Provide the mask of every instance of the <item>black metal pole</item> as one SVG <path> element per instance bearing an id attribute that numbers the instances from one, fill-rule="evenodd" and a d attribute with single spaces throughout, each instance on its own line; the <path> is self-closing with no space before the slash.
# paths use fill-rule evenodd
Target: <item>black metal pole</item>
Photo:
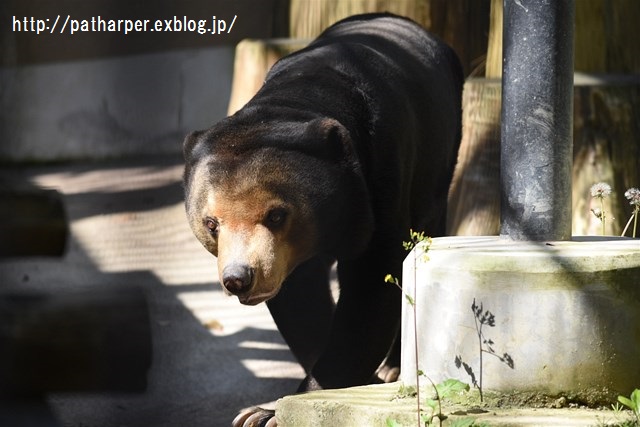
<path id="1" fill-rule="evenodd" d="M 565 240 L 571 238 L 571 195 L 573 88 L 573 64 L 574 0 L 504 0 L 501 144 L 501 236 L 517 240 Z"/>

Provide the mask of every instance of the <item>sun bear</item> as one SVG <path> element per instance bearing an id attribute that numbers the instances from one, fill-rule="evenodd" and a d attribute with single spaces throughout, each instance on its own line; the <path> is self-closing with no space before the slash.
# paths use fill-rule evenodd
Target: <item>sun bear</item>
<path id="1" fill-rule="evenodd" d="M 458 58 L 450 48 L 411 20 L 388 14 L 368 14 L 348 18 L 331 26 L 307 47 L 278 61 L 270 70 L 260 91 L 240 110 L 207 130 L 190 133 L 184 141 L 185 170 L 184 179 L 187 218 L 196 237 L 217 259 L 220 282 L 227 293 L 235 295 L 242 304 L 266 303 L 280 332 L 307 374 L 298 391 L 368 384 L 394 347 L 400 324 L 401 290 L 383 281 L 387 273 L 399 278 L 405 253 L 402 244 L 413 228 L 435 237 L 445 233 L 447 197 L 460 139 L 462 74 Z M 335 303 L 329 287 L 330 269 L 336 260 L 340 296 Z"/>

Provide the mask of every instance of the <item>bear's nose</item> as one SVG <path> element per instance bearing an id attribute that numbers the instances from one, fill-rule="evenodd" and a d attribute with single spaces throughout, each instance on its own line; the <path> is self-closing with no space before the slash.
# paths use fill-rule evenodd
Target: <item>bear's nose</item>
<path id="1" fill-rule="evenodd" d="M 231 294 L 237 295 L 248 291 L 251 286 L 253 273 L 252 269 L 247 265 L 234 263 L 229 265 L 224 268 L 222 277 L 223 281 L 223 285 Z"/>

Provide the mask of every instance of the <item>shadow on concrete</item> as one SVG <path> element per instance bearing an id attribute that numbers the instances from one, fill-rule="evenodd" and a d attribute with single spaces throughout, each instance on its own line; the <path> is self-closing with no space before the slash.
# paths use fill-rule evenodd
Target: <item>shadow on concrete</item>
<path id="1" fill-rule="evenodd" d="M 125 426 L 146 426 L 167 427 L 187 425 L 193 427 L 229 426 L 231 421 L 241 408 L 274 400 L 295 390 L 300 380 L 293 378 L 259 378 L 242 363 L 246 360 L 294 361 L 288 349 L 241 348 L 244 342 L 259 342 L 265 344 L 282 344 L 282 339 L 277 331 L 247 328 L 228 336 L 215 336 L 177 299 L 177 293 L 211 290 L 209 286 L 195 285 L 167 287 L 142 271 L 112 275 L 104 280 L 121 283 L 144 283 L 149 299 L 150 318 L 153 341 L 153 361 L 148 376 L 148 390 L 142 394 L 56 394 L 51 396 L 50 402 L 62 425 L 72 427 Z"/>
<path id="2" fill-rule="evenodd" d="M 115 162 L 107 164 L 37 166 L 20 170 L 13 168 L 0 170 L 0 176 L 37 182 L 47 175 L 50 182 L 60 181 L 71 229 L 67 253 L 61 258 L 24 258 L 0 259 L 0 294 L 19 291 L 47 291 L 83 289 L 101 289 L 112 286 L 133 286 L 142 288 L 147 298 L 152 336 L 152 364 L 148 374 L 148 389 L 140 394 L 98 393 L 53 393 L 45 399 L 62 427 L 138 426 L 171 427 L 175 426 L 206 427 L 228 426 L 239 410 L 245 407 L 271 401 L 295 391 L 300 380 L 296 370 L 278 368 L 279 364 L 295 361 L 273 324 L 255 324 L 226 335 L 215 335 L 183 301 L 184 296 L 207 292 L 201 298 L 211 298 L 212 311 L 222 297 L 220 288 L 209 275 L 190 282 L 166 284 L 150 268 L 111 272 L 95 259 L 95 247 L 90 253 L 85 246 L 86 240 L 79 239 L 73 226 L 74 221 L 95 221 L 95 241 L 100 242 L 101 236 L 120 226 L 117 220 L 120 214 L 135 213 L 140 215 L 168 207 L 167 221 L 172 221 L 170 231 L 181 235 L 171 241 L 191 242 L 192 237 L 182 213 L 171 207 L 183 201 L 179 172 L 181 160 L 174 158 L 126 164 Z M 151 241 L 143 242 L 142 251 L 150 250 L 160 252 L 157 263 L 162 263 L 172 251 L 189 253 L 188 257 L 205 257 L 198 244 L 147 249 Z M 164 168 L 173 168 L 169 178 L 145 179 Z M 220 316 L 237 316 L 233 308 Z M 203 264 L 214 262 L 212 258 L 203 259 Z M 88 178 L 96 181 L 90 185 L 85 185 Z M 219 318 L 223 324 L 230 319 Z M 258 316 L 259 322 L 267 322 Z"/>

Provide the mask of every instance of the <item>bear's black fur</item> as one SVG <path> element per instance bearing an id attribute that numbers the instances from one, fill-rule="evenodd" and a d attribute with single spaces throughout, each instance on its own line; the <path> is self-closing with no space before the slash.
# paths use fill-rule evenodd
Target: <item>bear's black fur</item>
<path id="1" fill-rule="evenodd" d="M 222 285 L 244 303 L 253 304 L 266 300 L 277 326 L 308 375 L 298 390 L 344 387 L 368 383 L 391 348 L 400 326 L 401 291 L 383 280 L 388 273 L 399 278 L 405 252 L 402 246 L 412 228 L 433 236 L 444 235 L 448 192 L 460 139 L 462 72 L 454 51 L 412 21 L 385 13 L 350 17 L 328 28 L 309 46 L 278 61 L 269 72 L 263 87 L 246 106 L 210 129 L 189 135 L 184 143 L 186 204 L 190 223 L 199 240 L 218 258 Z M 328 286 L 330 266 L 337 259 L 340 297 L 335 305 Z"/>

